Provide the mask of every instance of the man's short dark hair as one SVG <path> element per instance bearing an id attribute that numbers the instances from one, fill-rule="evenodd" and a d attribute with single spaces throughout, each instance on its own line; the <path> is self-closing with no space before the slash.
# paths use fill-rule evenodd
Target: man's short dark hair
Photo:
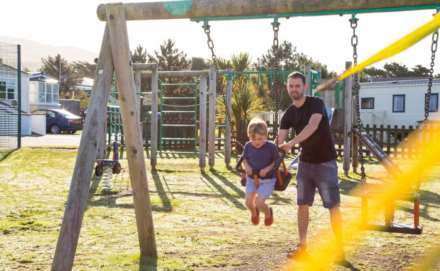
<path id="1" fill-rule="evenodd" d="M 306 78 L 304 74 L 298 71 L 294 71 L 288 75 L 288 79 L 301 79 L 304 85 L 305 83 L 306 85 Z"/>

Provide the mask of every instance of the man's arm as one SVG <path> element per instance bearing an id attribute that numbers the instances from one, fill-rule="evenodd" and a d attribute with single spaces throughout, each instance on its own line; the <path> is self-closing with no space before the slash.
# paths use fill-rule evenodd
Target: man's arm
<path id="1" fill-rule="evenodd" d="M 287 138 L 289 130 L 290 129 L 279 129 L 278 132 L 277 138 L 277 142 L 274 142 L 278 145 L 280 145 L 284 143 Z"/>
<path id="2" fill-rule="evenodd" d="M 312 115 L 308 123 L 301 132 L 290 141 L 287 143 L 279 147 L 283 148 L 286 151 L 290 150 L 295 144 L 298 144 L 306 140 L 317 130 L 322 119 L 322 114 L 316 113 Z"/>

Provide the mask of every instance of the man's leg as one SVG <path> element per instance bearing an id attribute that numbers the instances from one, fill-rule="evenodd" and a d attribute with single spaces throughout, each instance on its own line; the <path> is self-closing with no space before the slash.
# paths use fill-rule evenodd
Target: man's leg
<path id="1" fill-rule="evenodd" d="M 298 222 L 298 227 L 300 243 L 300 246 L 305 247 L 307 246 L 307 233 L 309 221 L 309 206 L 307 205 L 299 205 L 298 208 L 298 212 L 297 216 Z"/>
<path id="2" fill-rule="evenodd" d="M 338 247 L 339 248 L 337 249 L 342 251 L 343 246 L 342 239 L 342 216 L 341 214 L 339 205 L 329 209 L 330 213 L 330 218 L 331 224 L 335 237 L 336 243 Z"/>

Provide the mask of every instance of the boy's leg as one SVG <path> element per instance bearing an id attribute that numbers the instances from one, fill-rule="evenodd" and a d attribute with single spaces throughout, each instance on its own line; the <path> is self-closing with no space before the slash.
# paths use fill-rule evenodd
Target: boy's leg
<path id="1" fill-rule="evenodd" d="M 248 209 L 251 211 L 252 215 L 252 216 L 256 216 L 257 212 L 256 207 L 256 199 L 257 193 L 255 192 L 248 192 L 250 193 L 246 193 L 246 198 L 245 203 Z"/>
<path id="2" fill-rule="evenodd" d="M 256 202 L 258 210 L 264 213 L 265 215 L 265 226 L 269 226 L 273 224 L 273 213 L 271 208 L 265 203 L 266 199 L 270 197 L 273 192 L 276 180 L 277 179 L 273 178 L 271 179 L 264 179 L 260 180 L 260 185 L 257 190 L 257 197 Z"/>
<path id="3" fill-rule="evenodd" d="M 256 203 L 257 189 L 254 182 L 252 178 L 247 177 L 246 186 L 246 196 L 245 203 L 251 214 L 251 222 L 256 225 L 259 223 L 259 219 L 258 215 L 259 215 L 258 211 L 256 208 Z"/>

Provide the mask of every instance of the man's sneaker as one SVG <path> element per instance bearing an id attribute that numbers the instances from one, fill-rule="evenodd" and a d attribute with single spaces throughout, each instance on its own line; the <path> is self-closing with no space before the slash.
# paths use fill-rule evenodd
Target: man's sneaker
<path id="1" fill-rule="evenodd" d="M 260 220 L 259 216 L 259 212 L 257 208 L 256 210 L 256 215 L 254 216 L 251 215 L 251 220 L 252 224 L 257 225 L 258 225 Z"/>
<path id="2" fill-rule="evenodd" d="M 265 217 L 265 225 L 267 226 L 271 226 L 273 223 L 274 219 L 273 215 L 273 211 L 271 207 L 269 210 L 270 211 L 270 215 L 269 217 Z"/>
<path id="3" fill-rule="evenodd" d="M 290 259 L 297 259 L 301 257 L 302 258 L 307 257 L 308 255 L 306 246 L 300 244 L 296 246 L 296 248 L 291 251 L 288 252 L 287 257 Z"/>

